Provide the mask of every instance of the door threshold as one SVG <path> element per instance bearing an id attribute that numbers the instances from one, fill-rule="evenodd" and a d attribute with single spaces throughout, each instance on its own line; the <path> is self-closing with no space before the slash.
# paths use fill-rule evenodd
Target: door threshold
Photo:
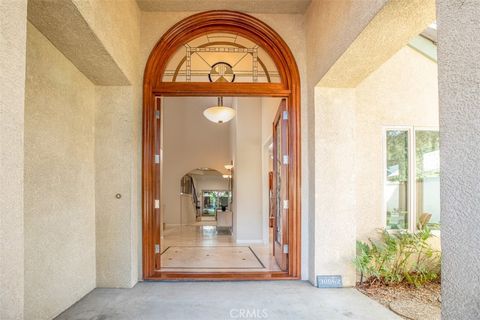
<path id="1" fill-rule="evenodd" d="M 155 273 L 148 277 L 144 277 L 144 281 L 156 281 L 173 280 L 196 281 L 240 281 L 263 280 L 300 280 L 300 277 L 295 277 L 290 275 L 286 272 L 277 271 L 271 272 L 199 272 L 167 272 L 155 271 Z"/>

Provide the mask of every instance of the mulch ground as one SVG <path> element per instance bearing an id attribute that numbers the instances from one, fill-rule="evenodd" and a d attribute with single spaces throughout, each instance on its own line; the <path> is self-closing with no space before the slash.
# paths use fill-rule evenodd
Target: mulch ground
<path id="1" fill-rule="evenodd" d="M 417 288 L 413 286 L 404 283 L 392 285 L 381 283 L 365 284 L 361 285 L 357 282 L 357 289 L 361 292 L 385 306 L 400 315 L 405 319 L 440 319 L 441 302 L 440 289 L 440 283 L 429 283 Z"/>

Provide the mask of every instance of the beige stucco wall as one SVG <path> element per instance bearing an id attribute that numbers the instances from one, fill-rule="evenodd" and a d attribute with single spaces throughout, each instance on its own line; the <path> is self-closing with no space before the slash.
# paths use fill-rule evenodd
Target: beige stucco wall
<path id="1" fill-rule="evenodd" d="M 26 1 L 1 1 L 2 50 L 9 58 L 1 57 L 2 75 L 8 77 L 2 91 L 2 118 L 7 115 L 9 132 L 2 129 L 2 168 L 8 168 L 8 175 L 2 171 L 2 183 L 8 181 L 8 189 L 2 195 L 14 195 L 19 201 L 9 198 L 6 204 L 2 202 L 2 307 L 2 318 L 19 319 L 24 310 L 27 318 L 35 314 L 35 319 L 53 316 L 77 300 L 95 286 L 95 263 L 91 259 L 96 247 L 110 253 L 97 257 L 98 271 L 105 281 L 96 285 L 130 286 L 137 280 L 138 244 L 137 229 L 130 226 L 137 224 L 140 210 L 141 106 L 141 75 L 137 67 L 139 38 L 138 10 L 135 1 L 78 1 L 80 8 L 91 7 L 96 12 L 87 19 L 92 29 L 105 45 L 133 86 L 129 95 L 123 94 L 121 102 L 112 95 L 122 93 L 113 88 L 105 89 L 103 95 L 105 103 L 108 91 L 112 96 L 102 107 L 131 112 L 128 117 L 115 113 L 108 114 L 110 121 L 104 121 L 97 144 L 97 149 L 102 149 L 111 142 L 106 136 L 119 140 L 129 137 L 128 149 L 102 155 L 102 164 L 109 163 L 107 172 L 98 176 L 105 179 L 98 186 L 108 180 L 113 182 L 109 187 L 115 190 L 124 190 L 125 185 L 116 185 L 118 181 L 129 184 L 130 193 L 120 210 L 111 204 L 111 193 L 97 186 L 99 206 L 107 218 L 115 216 L 113 225 L 109 219 L 98 220 L 97 231 L 101 237 L 115 232 L 117 227 L 125 232 L 113 240 L 116 246 L 103 248 L 105 241 L 95 244 L 95 235 L 90 233 L 95 227 L 89 219 L 94 218 L 93 197 L 94 183 L 87 188 L 87 181 L 93 177 L 80 170 L 89 170 L 76 154 L 78 148 L 92 156 L 90 146 L 77 143 L 82 139 L 93 142 L 93 121 L 89 129 L 85 126 L 82 133 L 77 132 L 79 119 L 71 120 L 77 113 L 63 111 L 70 101 L 93 108 L 93 85 L 86 94 L 81 73 L 60 53 L 47 40 L 31 27 L 33 35 L 28 43 L 30 59 L 42 59 L 45 63 L 29 63 L 29 76 L 35 73 L 42 76 L 27 80 L 28 100 L 27 131 L 29 135 L 25 145 L 27 158 L 25 175 L 26 180 L 23 186 L 23 113 L 26 42 Z M 76 132 L 63 140 L 69 149 L 65 150 L 65 161 L 71 160 L 68 164 L 43 160 L 37 154 L 39 148 L 44 147 L 39 154 L 47 152 L 45 144 L 62 137 L 67 128 Z M 79 224 L 71 224 L 72 207 L 87 207 L 91 209 Z M 118 83 L 117 74 L 94 74 L 106 70 L 99 68 L 92 71 L 91 79 L 104 79 L 106 83 Z M 70 39 L 73 46 L 91 47 L 90 38 L 80 32 Z M 63 38 L 60 34 L 71 31 L 76 26 L 62 27 L 63 20 L 55 21 L 58 25 L 46 31 L 59 33 L 58 38 L 50 32 L 51 39 Z M 122 167 L 127 162 L 134 168 L 120 174 L 111 167 L 118 167 L 118 153 L 124 153 Z M 61 212 L 48 222 L 36 213 L 51 214 L 58 212 L 42 209 L 51 206 Z M 23 188 L 26 192 L 25 235 L 23 230 Z M 33 130 L 32 121 L 37 121 L 51 130 Z M 82 113 L 79 120 L 91 121 L 92 109 Z M 56 179 L 55 188 L 46 187 L 41 179 Z M 25 236 L 27 263 L 23 269 L 23 241 Z M 126 127 L 117 124 L 126 120 L 131 132 L 115 131 Z M 80 202 L 69 198 L 79 193 L 88 200 Z M 57 173 L 46 176 L 46 169 L 40 165 L 56 169 Z M 26 279 L 25 308 L 23 302 L 24 283 L 23 278 L 24 270 Z M 82 178 L 71 182 L 74 169 Z M 93 50 L 84 59 L 95 59 Z M 113 272 L 110 268 L 113 263 L 121 272 Z M 68 59 L 77 62 L 79 67 L 84 65 L 84 61 Z M 56 239 L 48 241 L 42 240 L 53 235 Z M 32 11 L 38 2 L 30 1 Z M 40 103 L 47 105 L 50 109 L 39 108 Z M 50 233 L 46 233 L 45 225 L 52 228 Z M 105 57 L 97 56 L 97 61 L 105 61 Z M 8 140 L 8 148 L 4 148 L 4 138 Z M 3 214 L 8 207 L 8 220 Z M 53 257 L 49 257 L 53 250 L 57 254 Z M 4 156 L 3 151 L 8 152 L 8 158 Z M 56 87 L 49 91 L 49 85 Z M 52 249 L 62 245 L 59 250 Z M 82 21 L 83 17 L 73 21 Z M 55 114 L 59 109 L 63 113 Z M 37 201 L 41 197 L 45 200 Z"/>
<path id="2" fill-rule="evenodd" d="M 355 91 L 357 100 L 356 117 L 356 181 L 357 187 L 356 208 L 357 239 L 365 240 L 374 235 L 376 228 L 385 228 L 385 215 L 383 211 L 383 183 L 384 163 L 383 130 L 384 126 L 409 126 L 438 128 L 438 79 L 437 64 L 409 47 L 404 47 L 394 55 L 372 74 L 359 84 Z"/>
<path id="3" fill-rule="evenodd" d="M 383 211 L 383 127 L 388 126 L 413 126 L 434 128 L 438 126 L 437 67 L 436 63 L 410 48 L 405 46 L 355 88 L 331 88 L 317 87 L 315 99 L 316 106 L 315 119 L 315 160 L 318 165 L 315 172 L 316 190 L 315 274 L 342 274 L 344 286 L 355 285 L 355 274 L 352 261 L 355 256 L 355 239 L 365 240 L 370 237 L 376 237 L 376 229 L 385 227 L 385 219 Z"/>
<path id="4" fill-rule="evenodd" d="M 302 167 L 309 167 L 308 176 L 315 177 L 318 164 L 315 151 L 317 147 L 316 136 L 316 123 L 318 108 L 316 104 L 316 94 L 315 87 L 321 79 L 357 37 L 384 5 L 387 0 L 358 1 L 354 0 L 325 1 L 319 0 L 313 0 L 310 5 L 305 15 L 305 34 L 306 40 L 305 52 L 307 76 L 306 78 L 308 91 L 306 97 L 309 108 L 304 111 L 302 126 L 302 134 L 309 136 L 306 146 L 302 146 L 302 150 L 308 148 L 307 157 L 302 158 Z M 308 225 L 303 225 L 303 235 L 308 234 L 308 278 L 310 282 L 315 283 L 315 279 L 318 261 L 316 257 L 319 252 L 317 249 L 316 236 L 317 217 L 318 213 L 316 206 L 318 193 L 316 189 L 317 179 L 302 179 L 308 186 L 308 198 L 303 200 L 302 206 L 306 202 L 309 208 Z M 302 261 L 306 262 L 303 258 L 306 254 L 302 253 Z"/>
<path id="5" fill-rule="evenodd" d="M 95 84 L 108 86 L 117 85 L 131 85 L 127 87 L 106 87 L 97 89 L 97 111 L 99 130 L 96 131 L 96 201 L 98 212 L 96 230 L 99 238 L 96 246 L 100 253 L 97 257 L 98 286 L 128 287 L 134 284 L 137 279 L 140 247 L 139 242 L 139 232 L 141 205 L 141 122 L 142 74 L 138 68 L 138 62 L 140 38 L 139 10 L 135 0 L 112 1 L 108 0 L 77 0 L 53 1 L 31 0 L 28 4 L 28 19 L 88 78 Z M 117 201 L 113 195 L 119 192 L 123 194 L 122 200 Z M 118 148 L 112 149 L 112 144 Z"/>
<path id="6" fill-rule="evenodd" d="M 71 0 L 75 5 L 92 30 L 93 30 L 114 60 L 130 81 L 130 83 L 134 84 L 138 83 L 139 75 L 137 67 L 140 41 L 140 26 L 139 21 L 141 13 L 135 0 L 122 0 L 118 1 L 106 0 Z"/>
<path id="7" fill-rule="evenodd" d="M 355 129 L 356 98 L 354 89 L 316 88 L 315 93 L 316 110 L 315 115 L 315 159 L 317 166 L 315 173 L 315 258 L 315 275 L 342 275 L 343 286 L 353 286 L 355 282 L 355 273 L 352 260 L 355 255 L 355 236 L 356 232 L 355 217 L 355 158 Z"/>
<path id="8" fill-rule="evenodd" d="M 96 181 L 96 203 L 97 217 L 96 221 L 97 243 L 97 287 L 132 287 L 141 275 L 140 268 L 141 242 L 141 157 L 142 103 L 142 85 L 143 73 L 138 68 L 140 37 L 140 11 L 135 0 L 112 1 L 108 0 L 71 0 L 117 66 L 126 77 L 131 86 L 119 87 L 97 87 L 95 147 Z M 121 199 L 114 198 L 117 193 L 122 195 Z"/>
<path id="9" fill-rule="evenodd" d="M 41 33 L 45 35 L 54 46 L 60 51 L 88 78 L 95 84 L 100 85 L 127 85 L 132 82 L 126 77 L 124 70 L 121 69 L 87 21 L 72 0 L 58 1 L 28 0 L 28 19 Z M 104 16 L 109 16 L 107 11 Z M 89 2 L 85 1 L 81 2 L 85 4 Z"/>
<path id="10" fill-rule="evenodd" d="M 28 28 L 25 115 L 25 285 L 25 319 L 49 319 L 60 313 L 95 287 L 95 249 L 94 118 L 95 90 L 93 84 L 82 74 L 36 29 L 29 23 Z"/>
<path id="11" fill-rule="evenodd" d="M 438 26 L 438 38 L 439 86 L 441 161 L 442 173 L 441 177 L 442 249 L 442 319 L 451 320 L 464 320 L 478 318 L 480 313 L 479 293 L 480 255 L 480 217 L 479 213 L 480 201 L 480 190 L 478 165 L 480 161 L 480 102 L 480 65 L 478 60 L 480 49 L 480 6 L 477 0 L 437 0 Z"/>
<path id="12" fill-rule="evenodd" d="M 435 21 L 435 0 L 388 0 L 385 4 L 362 31 L 355 40 L 321 79 L 319 85 L 323 87 L 355 87 L 367 76 L 374 71 L 399 50 L 414 36 L 418 35 L 429 25 Z M 363 6 L 372 4 L 376 1 L 354 1 L 355 4 Z M 355 17 L 355 24 L 362 20 Z M 351 4 L 349 8 L 356 8 Z M 378 1 L 379 6 L 383 1 Z"/>
<path id="13" fill-rule="evenodd" d="M 476 265 L 471 251 L 477 243 L 471 243 L 475 229 L 465 231 L 465 226 L 475 228 L 474 219 L 478 202 L 470 193 L 478 185 L 476 176 L 464 171 L 475 167 L 478 160 L 471 150 L 475 150 L 477 133 L 475 107 L 478 100 L 478 69 L 475 64 L 468 62 L 476 61 L 479 41 L 474 41 L 478 31 L 478 7 L 476 1 L 439 1 L 439 32 L 441 45 L 439 50 L 442 117 L 442 143 L 447 157 L 442 156 L 442 164 L 452 168 L 445 176 L 441 194 L 451 196 L 451 202 L 444 202 L 443 208 L 446 225 L 450 220 L 452 228 L 447 229 L 443 237 L 452 244 L 446 251 L 444 276 L 450 295 L 444 296 L 446 315 L 456 319 L 469 306 L 470 314 L 476 314 L 473 277 L 479 272 L 471 272 Z M 6 170 L 2 170 L 2 182 L 8 181 L 7 203 L 12 205 L 7 221 L 2 210 L 2 241 L 6 235 L 11 240 L 2 242 L 2 287 L 8 279 L 8 297 L 2 293 L 1 299 L 15 300 L 9 309 L 2 308 L 2 312 L 12 312 L 17 315 L 23 289 L 21 272 L 22 230 L 21 204 L 22 177 L 21 137 L 23 116 L 21 108 L 25 36 L 25 1 L 1 1 L 2 42 L 7 39 L 8 45 L 0 47 L 1 75 L 11 77 L 2 88 L 2 112 L 7 101 L 10 113 L 1 113 L 9 118 L 7 135 L 2 131 L 2 169 L 8 167 L 8 180 L 3 180 Z M 308 57 L 309 84 L 315 84 L 356 37 L 363 28 L 381 7 L 384 1 L 327 1 L 315 0 L 308 12 L 306 22 L 302 15 L 263 15 L 264 20 L 274 27 L 287 40 L 299 63 L 304 83 L 307 79 L 305 62 Z M 186 13 L 152 13 L 148 21 L 143 22 L 142 31 L 141 59 L 138 64 L 141 75 L 148 54 L 153 44 L 170 25 L 187 15 Z M 314 140 L 310 138 L 302 145 L 303 184 L 302 188 L 304 217 L 303 235 L 310 234 L 310 247 L 309 256 L 315 256 L 314 237 L 314 223 L 306 233 L 305 214 L 310 206 L 313 211 L 314 180 L 307 178 L 315 166 L 315 157 L 308 155 L 307 150 L 314 150 Z M 110 9 L 92 15 L 100 24 L 105 23 L 116 36 L 105 40 L 113 49 L 117 40 L 132 29 L 126 17 L 136 12 L 135 6 L 125 6 L 121 15 L 114 5 L 125 1 L 105 1 L 104 5 L 111 5 Z M 302 114 L 303 125 L 302 130 L 303 136 L 314 137 L 313 95 L 313 85 L 309 85 L 309 107 Z M 115 59 L 119 61 L 134 61 L 125 56 L 124 50 L 116 50 Z M 303 37 L 304 22 L 306 26 L 308 55 Z M 135 42 L 128 44 L 126 50 L 134 50 Z M 472 245 L 457 247 L 455 243 L 468 243 Z M 131 103 L 137 107 L 140 98 Z M 311 191 L 309 201 L 305 202 L 309 190 Z M 469 154 L 461 159 L 456 155 Z M 4 256 L 8 257 L 6 269 Z M 305 255 L 301 258 L 305 265 L 306 259 Z M 112 13 L 117 19 L 110 20 Z M 140 81 L 135 85 L 141 89 Z M 9 101 L 3 97 L 6 92 Z M 5 158 L 4 149 L 9 154 Z M 4 251 L 4 243 L 9 249 Z M 137 126 L 141 118 L 137 117 Z M 143 19 L 148 14 L 141 14 Z M 308 217 L 313 221 L 313 214 Z M 140 131 L 138 126 L 135 135 Z M 6 142 L 8 149 L 3 148 Z M 311 260 L 310 267 L 315 263 Z"/>
<path id="14" fill-rule="evenodd" d="M 0 1 L 0 84 L 0 153 L 0 289 L 0 319 L 19 319 L 23 318 L 24 300 L 24 231 L 23 200 L 24 164 L 24 121 L 26 42 L 26 27 L 27 1 Z"/>
<path id="15" fill-rule="evenodd" d="M 347 49 L 362 31 L 381 9 L 388 0 L 370 0 L 366 1 L 350 0 L 338 0 L 332 1 L 316 0 L 312 0 L 306 14 L 306 26 L 308 70 L 309 83 L 313 85 L 317 84 L 327 72 Z"/>
<path id="16" fill-rule="evenodd" d="M 417 35 L 435 19 L 434 5 L 432 1 L 411 1 L 405 0 L 393 1 L 350 1 L 346 0 L 334 1 L 313 0 L 307 12 L 306 21 L 308 74 L 309 88 L 319 87 L 314 92 L 329 93 L 327 86 L 339 95 L 338 100 L 329 101 L 325 97 L 314 95 L 313 90 L 309 91 L 309 104 L 315 105 L 309 118 L 310 134 L 316 138 L 310 141 L 309 149 L 317 151 L 310 153 L 309 165 L 316 179 L 310 182 L 310 203 L 315 209 L 311 211 L 310 220 L 310 268 L 309 278 L 313 282 L 316 274 L 327 274 L 329 269 L 322 264 L 324 255 L 323 248 L 328 245 L 339 246 L 336 242 L 344 242 L 344 254 L 354 253 L 355 245 L 349 237 L 323 237 L 324 243 L 318 243 L 325 213 L 322 208 L 333 208 L 336 206 L 325 206 L 320 199 L 324 199 L 328 202 L 335 198 L 325 197 L 322 191 L 326 188 L 329 182 L 320 178 L 323 174 L 316 171 L 332 169 L 324 162 L 326 155 L 317 153 L 326 139 L 342 139 L 343 133 L 332 133 L 334 137 L 326 137 L 318 127 L 324 125 L 318 121 L 323 118 L 317 112 L 324 112 L 325 102 L 334 104 L 343 103 L 345 107 L 334 117 L 345 117 L 347 112 L 352 112 L 357 109 L 356 93 L 352 90 L 374 70 L 378 68 L 398 50 L 407 44 L 410 38 Z M 355 172 L 338 170 L 338 179 L 342 181 Z M 349 210 L 356 210 L 357 196 L 348 200 L 354 201 L 348 205 Z M 350 223 L 356 214 L 347 214 L 342 222 Z M 350 267 L 345 269 L 347 277 L 352 284 L 353 279 Z M 356 124 L 354 117 L 352 123 L 346 124 L 348 130 Z M 352 255 L 342 263 L 351 264 Z M 329 157 L 335 159 L 336 153 Z"/>
<path id="17" fill-rule="evenodd" d="M 138 68 L 140 49 L 140 21 L 141 13 L 135 0 L 112 1 L 108 0 L 73 0 L 82 15 L 130 82 L 130 87 L 117 88 L 105 87 L 97 89 L 96 136 L 96 177 L 97 231 L 98 241 L 96 246 L 99 253 L 106 253 L 97 255 L 97 266 L 98 286 L 115 287 L 130 287 L 135 284 L 137 279 L 141 277 L 141 191 L 142 101 L 143 71 Z M 122 197 L 119 201 L 115 197 L 115 193 L 121 193 Z M 113 151 L 112 145 L 117 146 Z"/>
<path id="18" fill-rule="evenodd" d="M 137 240 L 138 242 L 137 211 L 136 205 L 138 196 L 136 184 L 138 170 L 136 167 L 138 163 L 136 149 L 136 125 L 135 109 L 132 103 L 135 99 L 135 91 L 132 86 L 124 87 L 105 87 L 97 86 L 95 90 L 96 94 L 95 109 L 95 200 L 96 222 L 96 261 L 97 287 L 130 287 L 134 285 L 138 277 Z M 120 193 L 120 199 L 115 198 Z"/>

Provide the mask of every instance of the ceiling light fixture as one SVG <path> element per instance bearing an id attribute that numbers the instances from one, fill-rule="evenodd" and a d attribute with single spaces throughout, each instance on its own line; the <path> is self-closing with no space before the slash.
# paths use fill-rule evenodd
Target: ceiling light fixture
<path id="1" fill-rule="evenodd" d="M 209 120 L 216 123 L 225 123 L 231 120 L 235 117 L 236 113 L 234 109 L 229 107 L 223 106 L 223 97 L 218 97 L 218 104 L 215 106 L 210 107 L 206 109 L 203 113 L 204 116 Z"/>

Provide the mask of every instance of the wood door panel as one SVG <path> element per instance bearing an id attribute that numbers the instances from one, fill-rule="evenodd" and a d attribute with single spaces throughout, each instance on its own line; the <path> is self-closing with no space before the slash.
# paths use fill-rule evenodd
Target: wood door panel
<path id="1" fill-rule="evenodd" d="M 287 113 L 287 106 L 286 99 L 282 99 L 273 124 L 273 181 L 274 203 L 274 213 L 273 254 L 281 270 L 286 271 L 288 268 L 288 254 L 286 248 L 288 248 L 288 221 L 289 211 L 288 207 L 289 195 L 288 189 L 289 185 L 289 180 L 288 163 L 285 164 L 284 157 L 289 158 L 288 141 L 288 117 L 283 116 Z"/>
<path id="2" fill-rule="evenodd" d="M 154 161 L 155 169 L 155 199 L 158 199 L 158 208 L 155 208 L 154 220 L 155 228 L 154 238 L 155 240 L 155 245 L 160 246 L 160 241 L 162 229 L 161 224 L 161 207 L 160 201 L 162 200 L 160 196 L 161 194 L 161 165 L 159 161 Z M 160 161 L 161 138 L 161 132 L 162 134 L 161 126 L 162 122 L 161 115 L 161 101 L 162 101 L 161 97 L 155 97 L 155 120 L 154 124 L 155 128 L 155 150 L 154 159 L 158 157 Z M 161 254 L 155 249 L 155 256 L 154 260 L 155 264 L 155 269 L 161 269 Z"/>

